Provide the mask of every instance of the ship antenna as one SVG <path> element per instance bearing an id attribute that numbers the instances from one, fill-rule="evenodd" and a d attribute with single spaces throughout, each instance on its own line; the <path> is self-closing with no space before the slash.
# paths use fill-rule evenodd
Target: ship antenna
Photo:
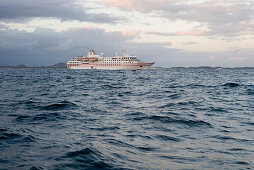
<path id="1" fill-rule="evenodd" d="M 85 48 L 89 50 L 90 52 L 91 49 L 85 46 Z"/>

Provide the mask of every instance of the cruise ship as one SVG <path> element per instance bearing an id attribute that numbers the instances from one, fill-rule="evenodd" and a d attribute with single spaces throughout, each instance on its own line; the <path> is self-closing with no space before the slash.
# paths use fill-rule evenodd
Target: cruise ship
<path id="1" fill-rule="evenodd" d="M 121 56 L 115 55 L 117 56 L 111 57 L 103 57 L 103 54 L 99 55 L 98 55 L 93 51 L 95 50 L 90 50 L 87 56 L 82 56 L 76 57 L 70 60 L 67 64 L 67 68 L 72 69 L 95 69 L 114 70 L 145 70 L 147 69 L 155 63 L 151 62 L 147 63 L 140 60 L 135 56 L 132 56 L 125 54 Z"/>

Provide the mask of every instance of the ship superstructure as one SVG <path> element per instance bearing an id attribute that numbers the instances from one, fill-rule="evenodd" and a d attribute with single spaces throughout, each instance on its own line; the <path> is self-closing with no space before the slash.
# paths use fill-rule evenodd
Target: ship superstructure
<path id="1" fill-rule="evenodd" d="M 72 69 L 96 69 L 115 70 L 143 70 L 148 69 L 152 64 L 153 66 L 154 62 L 147 63 L 143 62 L 136 57 L 137 56 L 132 56 L 125 54 L 121 56 L 115 55 L 117 56 L 111 57 L 103 57 L 102 55 L 98 55 L 93 51 L 95 50 L 90 50 L 87 56 L 81 56 L 71 59 L 67 64 L 67 68 Z"/>

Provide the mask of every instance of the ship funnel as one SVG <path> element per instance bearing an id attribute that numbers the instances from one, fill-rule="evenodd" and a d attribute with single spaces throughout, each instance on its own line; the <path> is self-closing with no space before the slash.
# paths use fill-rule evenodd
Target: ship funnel
<path id="1" fill-rule="evenodd" d="M 92 56 L 96 54 L 95 53 L 94 50 L 90 50 L 88 53 L 88 56 Z"/>

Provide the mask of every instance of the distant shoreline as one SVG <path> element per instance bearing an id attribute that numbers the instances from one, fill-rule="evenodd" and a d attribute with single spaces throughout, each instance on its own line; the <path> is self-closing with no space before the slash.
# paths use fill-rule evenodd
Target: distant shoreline
<path id="1" fill-rule="evenodd" d="M 25 66 L 27 67 L 10 66 L 0 66 L 0 68 L 12 68 L 16 69 L 21 68 L 23 69 L 28 68 L 59 68 L 63 69 L 64 68 L 68 68 L 66 67 L 51 67 L 47 66 L 35 67 Z"/>
<path id="2" fill-rule="evenodd" d="M 217 67 L 203 66 L 199 66 L 197 67 L 170 67 L 173 69 L 254 69 L 254 67 Z"/>
<path id="3" fill-rule="evenodd" d="M 217 67 L 203 66 L 200 66 L 196 67 L 152 67 L 148 68 L 151 70 L 156 69 L 219 69 L 217 70 L 222 69 L 254 69 L 254 67 Z M 42 69 L 46 68 L 63 69 L 67 68 L 66 66 L 60 65 L 58 64 L 60 63 L 50 66 L 27 66 L 23 65 L 13 66 L 0 66 L 0 68 L 11 68 L 16 69 L 21 68 L 25 69 L 23 68 L 37 68 Z"/>
<path id="4" fill-rule="evenodd" d="M 52 65 L 48 66 L 36 66 L 38 67 L 34 66 L 28 66 L 21 64 L 22 65 L 12 66 L 0 66 L 0 68 L 67 68 L 67 64 L 62 62 Z"/>
<path id="5" fill-rule="evenodd" d="M 254 69 L 254 67 L 217 67 L 203 66 L 199 66 L 197 67 L 167 67 L 169 68 L 165 67 L 151 67 L 148 69 L 219 69 L 217 70 L 222 69 Z"/>

